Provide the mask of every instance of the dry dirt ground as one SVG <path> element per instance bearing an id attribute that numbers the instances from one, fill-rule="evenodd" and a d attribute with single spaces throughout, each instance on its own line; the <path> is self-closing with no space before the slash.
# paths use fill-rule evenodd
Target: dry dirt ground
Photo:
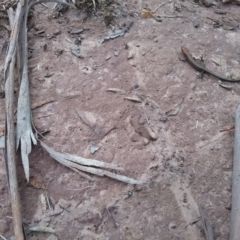
<path id="1" fill-rule="evenodd" d="M 95 239 L 112 240 L 145 240 L 172 239 L 195 240 L 205 239 L 201 222 L 199 218 L 198 204 L 202 205 L 207 219 L 213 223 L 215 240 L 228 239 L 231 202 L 231 183 L 233 152 L 233 131 L 219 132 L 225 128 L 234 125 L 234 113 L 239 103 L 240 87 L 239 83 L 226 83 L 231 89 L 222 88 L 216 78 L 206 74 L 201 78 L 197 71 L 182 59 L 181 46 L 187 46 L 191 53 L 198 58 L 203 56 L 207 67 L 220 74 L 231 73 L 236 77 L 240 75 L 239 65 L 240 57 L 240 28 L 231 31 L 223 26 L 217 26 L 212 19 L 223 19 L 240 24 L 240 7 L 232 4 L 221 6 L 227 14 L 221 15 L 214 13 L 215 6 L 208 8 L 195 4 L 190 1 L 167 1 L 156 11 L 161 15 L 167 16 L 159 22 L 152 18 L 148 19 L 140 17 L 140 12 L 147 5 L 142 1 L 133 1 L 127 0 L 115 5 L 119 15 L 115 19 L 115 26 L 134 21 L 133 25 L 125 35 L 102 43 L 98 42 L 99 37 L 107 34 L 111 27 L 106 27 L 102 21 L 103 16 L 99 13 L 93 14 L 87 18 L 80 10 L 70 9 L 58 18 L 50 18 L 51 9 L 41 5 L 35 8 L 29 22 L 29 50 L 31 54 L 29 61 L 29 70 L 34 123 L 40 131 L 49 130 L 43 140 L 56 150 L 66 152 L 117 164 L 124 167 L 126 176 L 146 182 L 140 189 L 105 177 L 93 177 L 95 181 L 90 182 L 54 160 L 39 146 L 35 146 L 30 156 L 30 175 L 42 181 L 46 185 L 46 190 L 33 187 L 26 183 L 20 159 L 18 159 L 18 175 L 23 217 L 26 226 L 47 226 L 55 229 L 55 235 L 47 233 L 29 233 L 28 239 L 91 240 Z M 4 159 L 1 152 L 0 162 L 0 233 L 8 239 L 13 235 L 12 221 Z M 158 140 L 152 141 L 138 134 L 131 123 L 131 119 L 141 125 L 151 128 Z M 99 131 L 85 124 L 79 117 L 75 110 L 83 111 L 98 127 Z M 81 52 L 82 58 L 78 58 L 72 54 L 70 48 L 75 47 L 74 42 L 77 37 L 82 37 Z M 52 209 L 43 209 L 40 199 L 41 194 L 48 197 Z M 4 98 L 0 98 L 0 124 L 4 126 Z M 1 45 L 8 39 L 9 35 L 1 26 Z M 105 91 L 109 88 L 117 88 L 126 91 L 125 95 Z M 143 103 L 132 102 L 123 98 L 138 95 Z M 155 9 L 162 1 L 150 0 L 147 7 Z M 73 35 L 69 33 L 72 29 L 85 29 L 82 33 Z M 94 154 L 89 150 L 94 144 L 100 147 Z M 5 50 L 1 55 L 1 69 L 4 65 Z M 170 16 L 185 16 L 182 18 L 170 18 Z M 172 108 L 172 116 L 166 116 Z M 105 134 L 100 134 L 102 128 Z M 40 29 L 45 31 L 39 34 Z M 199 24 L 198 28 L 193 26 Z"/>

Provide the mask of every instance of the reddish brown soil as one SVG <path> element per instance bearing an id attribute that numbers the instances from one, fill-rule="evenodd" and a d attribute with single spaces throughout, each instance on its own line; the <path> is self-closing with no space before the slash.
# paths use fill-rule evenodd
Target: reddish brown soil
<path id="1" fill-rule="evenodd" d="M 78 10 L 69 10 L 57 19 L 48 19 L 49 9 L 43 6 L 35 7 L 33 16 L 29 22 L 29 46 L 33 51 L 29 63 L 32 105 L 46 103 L 33 110 L 33 119 L 38 130 L 50 130 L 43 140 L 56 150 L 113 163 L 124 167 L 126 176 L 147 182 L 141 189 L 104 177 L 94 177 L 95 181 L 90 182 L 54 160 L 39 146 L 35 146 L 30 156 L 30 175 L 42 180 L 46 186 L 46 190 L 36 189 L 26 184 L 20 159 L 18 159 L 19 184 L 23 216 L 30 226 L 49 226 L 56 231 L 55 236 L 43 233 L 31 233 L 28 239 L 51 239 L 70 240 L 85 239 L 134 240 L 181 239 L 185 240 L 204 239 L 201 221 L 189 224 L 199 218 L 198 204 L 202 205 L 207 219 L 213 223 L 215 239 L 219 240 L 228 239 L 231 196 L 231 182 L 233 151 L 233 131 L 220 132 L 221 129 L 234 125 L 234 112 L 239 103 L 240 88 L 238 83 L 227 83 L 233 90 L 226 90 L 218 85 L 218 79 L 206 74 L 200 79 L 196 71 L 182 59 L 180 51 L 182 45 L 186 46 L 197 57 L 203 54 L 206 66 L 215 72 L 223 74 L 229 72 L 240 76 L 239 64 L 240 58 L 240 33 L 239 28 L 233 31 L 213 27 L 213 21 L 208 18 L 222 19 L 223 15 L 218 15 L 213 12 L 215 7 L 207 8 L 195 5 L 189 1 L 179 1 L 187 8 L 182 8 L 181 12 L 174 11 L 174 1 L 168 2 L 158 9 L 158 13 L 167 16 L 182 15 L 186 18 L 163 18 L 162 22 L 141 18 L 139 14 L 145 3 L 128 0 L 124 3 L 127 17 L 117 17 L 116 22 L 120 24 L 134 22 L 134 24 L 126 35 L 100 44 L 97 38 L 107 34 L 106 28 L 101 21 L 101 16 L 92 15 L 84 23 Z M 7 238 L 13 235 L 12 222 L 4 160 L 1 153 L 0 162 L 0 233 Z M 134 117 L 151 129 L 157 137 L 157 141 L 150 141 L 136 133 L 130 121 Z M 76 109 L 89 113 L 101 130 L 115 128 L 104 136 L 95 132 L 77 116 Z M 69 34 L 70 30 L 80 28 L 89 29 L 80 34 L 82 41 L 80 48 L 83 59 L 73 56 L 69 48 L 74 46 L 75 36 Z M 47 195 L 54 206 L 54 213 L 59 212 L 61 206 L 65 208 L 60 214 L 52 216 L 50 209 L 44 214 L 39 198 L 41 194 Z M 225 5 L 221 8 L 227 12 L 224 18 L 240 23 L 239 6 Z M 123 97 L 137 95 L 144 96 L 145 101 L 141 103 L 130 102 Z M 180 109 L 176 115 L 165 118 L 165 113 L 174 108 L 182 102 Z M 0 101 L 0 125 L 4 123 L 4 97 Z M 118 88 L 125 91 L 126 95 L 107 92 L 107 88 Z M 96 153 L 91 154 L 89 146 L 94 143 L 101 147 Z M 158 6 L 158 1 L 150 0 L 147 5 L 152 9 Z M 46 30 L 42 38 L 34 33 L 41 29 Z M 193 23 L 197 19 L 201 25 L 195 29 Z M 4 52 L 1 56 L 1 69 L 4 65 Z M 7 39 L 8 35 L 0 38 L 1 44 Z M 112 55 L 108 61 L 104 60 L 108 55 Z M 56 35 L 52 38 L 46 38 L 51 34 Z M 213 59 L 218 61 L 219 65 L 214 64 Z M 115 56 L 114 51 L 119 51 L 119 55 Z M 59 50 L 64 51 L 59 56 Z M 45 76 L 54 73 L 49 77 Z"/>

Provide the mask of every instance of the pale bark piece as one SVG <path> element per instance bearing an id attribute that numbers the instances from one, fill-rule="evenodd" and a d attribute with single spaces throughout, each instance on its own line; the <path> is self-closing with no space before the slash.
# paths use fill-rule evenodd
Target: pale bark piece
<path id="1" fill-rule="evenodd" d="M 0 139 L 0 148 L 4 148 L 5 146 L 5 136 L 1 136 Z"/>
<path id="2" fill-rule="evenodd" d="M 108 89 L 107 90 L 107 91 L 120 94 L 124 95 L 125 93 L 125 91 L 121 89 L 115 88 L 110 88 Z"/>
<path id="3" fill-rule="evenodd" d="M 132 96 L 134 97 L 125 97 L 124 99 L 134 102 L 138 103 L 142 103 L 142 100 L 138 97 L 136 96 Z"/>
<path id="4" fill-rule="evenodd" d="M 29 232 L 36 232 L 51 233 L 55 233 L 55 230 L 53 228 L 49 227 L 39 226 L 34 226 L 36 227 L 31 227 L 28 229 L 26 230 Z"/>
<path id="5" fill-rule="evenodd" d="M 84 158 L 74 155 L 66 153 L 61 153 L 57 152 L 41 141 L 40 141 L 42 146 L 51 154 L 49 155 L 53 154 L 58 155 L 65 159 L 78 164 L 90 167 L 90 166 L 103 168 L 115 170 L 124 171 L 124 169 L 116 165 L 111 163 L 107 163 L 97 160 Z"/>
<path id="6" fill-rule="evenodd" d="M 28 157 L 32 149 L 32 143 L 36 145 L 37 141 L 34 135 L 32 128 L 31 110 L 30 103 L 29 86 L 27 61 L 26 59 L 23 67 L 23 71 L 19 95 L 17 113 L 17 149 L 21 143 L 21 155 L 26 179 L 29 181 L 29 159 Z"/>
<path id="7" fill-rule="evenodd" d="M 239 105 L 236 111 L 235 116 L 235 122 L 234 143 L 234 156 L 233 163 L 232 184 L 232 201 L 231 212 L 230 231 L 230 240 L 239 240 L 240 232 L 240 184 L 239 180 L 240 172 L 240 105 Z"/>
<path id="8" fill-rule="evenodd" d="M 125 176 L 116 174 L 105 170 L 99 169 L 95 167 L 89 167 L 89 165 L 96 166 L 98 165 L 102 167 L 107 168 L 109 168 L 109 164 L 110 166 L 115 168 L 110 168 L 113 169 L 118 169 L 118 167 L 113 165 L 114 164 L 105 163 L 95 160 L 90 159 L 86 159 L 73 155 L 65 153 L 60 153 L 54 150 L 48 146 L 44 143 L 40 141 L 41 144 L 50 155 L 53 158 L 62 164 L 74 170 L 74 169 L 85 172 L 100 176 L 107 176 L 114 179 L 130 184 L 142 184 L 144 183 L 127 177 Z M 88 161 L 92 161 L 91 164 L 87 163 L 88 167 L 79 164 L 79 163 L 80 158 L 82 163 L 83 160 L 85 165 Z M 97 165 L 93 165 L 92 165 L 93 161 L 96 164 L 97 162 Z M 75 163 L 74 160 L 78 160 Z M 121 167 L 120 170 L 122 170 Z"/>

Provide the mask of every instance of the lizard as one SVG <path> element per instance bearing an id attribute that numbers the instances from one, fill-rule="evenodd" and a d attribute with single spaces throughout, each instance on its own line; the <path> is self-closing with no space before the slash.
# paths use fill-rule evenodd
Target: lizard
<path id="1" fill-rule="evenodd" d="M 181 49 L 183 53 L 186 58 L 186 59 L 191 66 L 199 71 L 207 73 L 223 81 L 234 82 L 240 82 L 240 78 L 239 80 L 235 79 L 230 79 L 225 77 L 219 76 L 221 75 L 216 74 L 205 67 L 203 66 L 194 59 L 193 58 L 190 53 L 188 49 L 186 47 L 182 46 Z"/>

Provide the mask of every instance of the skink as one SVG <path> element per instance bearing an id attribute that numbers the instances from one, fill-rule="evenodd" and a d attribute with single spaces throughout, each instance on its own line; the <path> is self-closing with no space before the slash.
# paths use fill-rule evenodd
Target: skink
<path id="1" fill-rule="evenodd" d="M 186 47 L 182 46 L 181 49 L 188 62 L 191 66 L 199 71 L 208 73 L 209 74 L 223 81 L 234 82 L 240 82 L 240 78 L 239 80 L 233 79 L 231 79 L 224 77 L 218 75 L 209 70 L 200 64 L 195 60 L 193 58 L 189 52 L 189 51 Z"/>

